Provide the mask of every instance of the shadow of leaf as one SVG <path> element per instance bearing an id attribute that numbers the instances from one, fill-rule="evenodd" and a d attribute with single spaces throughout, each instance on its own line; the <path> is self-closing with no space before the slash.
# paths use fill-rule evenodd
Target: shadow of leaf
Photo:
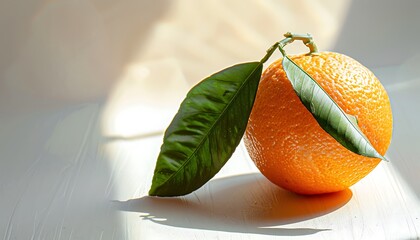
<path id="1" fill-rule="evenodd" d="M 332 229 L 300 228 L 278 228 L 279 225 L 294 223 L 314 218 L 334 211 L 345 205 L 352 198 L 352 192 L 348 189 L 337 193 L 309 196 L 298 195 L 279 188 L 271 183 L 258 173 L 253 173 L 212 180 L 196 192 L 183 197 L 165 198 L 151 197 L 147 196 L 126 201 L 115 201 L 115 205 L 118 210 L 140 213 L 141 221 L 152 221 L 159 224 L 176 227 L 219 231 L 269 235 L 288 236 L 310 235 L 323 231 L 327 231 Z"/>

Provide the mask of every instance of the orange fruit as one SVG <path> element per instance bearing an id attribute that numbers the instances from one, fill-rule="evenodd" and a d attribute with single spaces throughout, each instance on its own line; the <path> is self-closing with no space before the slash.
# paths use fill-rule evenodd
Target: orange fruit
<path id="1" fill-rule="evenodd" d="M 249 120 L 244 139 L 245 144 L 250 156 L 262 174 L 275 184 L 290 191 L 302 194 L 319 194 L 343 190 L 354 184 L 364 177 L 376 167 L 381 160 L 376 158 L 369 158 L 354 153 L 348 150 L 321 128 L 315 119 L 302 103 L 294 91 L 282 67 L 281 58 L 268 67 L 263 73 Z M 391 141 L 392 129 L 392 115 L 389 98 L 383 86 L 371 71 L 352 58 L 338 53 L 328 52 L 316 53 L 318 54 L 290 56 L 290 58 L 318 82 L 341 108 L 348 113 L 357 117 L 359 126 L 371 143 L 380 154 L 384 155 Z"/>

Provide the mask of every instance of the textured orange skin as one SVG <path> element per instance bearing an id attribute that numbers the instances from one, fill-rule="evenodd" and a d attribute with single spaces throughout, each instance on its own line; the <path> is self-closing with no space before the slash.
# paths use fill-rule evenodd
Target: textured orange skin
<path id="1" fill-rule="evenodd" d="M 317 194 L 340 191 L 345 189 L 359 181 L 375 168 L 381 160 L 376 158 L 370 158 L 355 154 L 342 146 L 318 125 L 315 119 L 300 101 L 286 76 L 280 58 L 266 69 L 261 79 L 254 106 L 251 113 L 244 140 L 247 149 L 251 157 L 263 175 L 275 184 L 290 191 L 302 194 Z M 384 88 L 372 72 L 353 59 L 341 54 L 329 52 L 324 52 L 314 55 L 299 55 L 290 57 L 295 62 L 319 83 L 342 109 L 348 113 L 357 117 L 360 128 L 380 154 L 384 155 L 391 141 L 392 129 L 392 115 L 389 98 Z"/>

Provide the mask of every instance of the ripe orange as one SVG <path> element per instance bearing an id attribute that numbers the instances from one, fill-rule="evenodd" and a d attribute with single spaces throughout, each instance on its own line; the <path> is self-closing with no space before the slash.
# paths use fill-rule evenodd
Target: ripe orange
<path id="1" fill-rule="evenodd" d="M 286 75 L 279 59 L 268 67 L 262 76 L 254 105 L 249 120 L 244 140 L 247 150 L 258 168 L 270 181 L 279 186 L 294 192 L 302 194 L 319 194 L 343 190 L 356 183 L 374 169 L 381 160 L 362 156 L 351 152 L 341 145 L 318 125 L 315 119 L 300 101 Z M 384 88 L 372 72 L 355 60 L 342 54 L 330 52 L 323 52 L 318 54 L 293 56 L 290 58 L 317 81 L 344 111 L 357 117 L 360 128 L 380 154 L 384 155 L 391 141 L 392 129 L 392 115 L 389 98 Z"/>

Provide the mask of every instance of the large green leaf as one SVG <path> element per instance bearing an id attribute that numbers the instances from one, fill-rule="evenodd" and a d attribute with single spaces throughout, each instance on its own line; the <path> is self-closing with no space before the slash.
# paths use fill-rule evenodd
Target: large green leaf
<path id="1" fill-rule="evenodd" d="M 176 196 L 188 194 L 199 188 L 212 178 L 223 166 L 231 156 L 239 143 L 245 131 L 247 123 L 254 101 L 262 71 L 262 62 L 251 62 L 233 66 L 223 70 L 205 79 L 190 90 L 164 135 L 164 141 L 159 154 L 149 195 L 158 196 Z"/>
<path id="2" fill-rule="evenodd" d="M 353 152 L 364 156 L 378 158 L 386 160 L 382 155 L 378 153 L 358 126 L 356 117 L 345 113 L 315 80 L 289 58 L 285 56 L 282 63 L 287 76 L 300 99 L 305 106 L 313 115 L 321 127 L 346 148 Z"/>

